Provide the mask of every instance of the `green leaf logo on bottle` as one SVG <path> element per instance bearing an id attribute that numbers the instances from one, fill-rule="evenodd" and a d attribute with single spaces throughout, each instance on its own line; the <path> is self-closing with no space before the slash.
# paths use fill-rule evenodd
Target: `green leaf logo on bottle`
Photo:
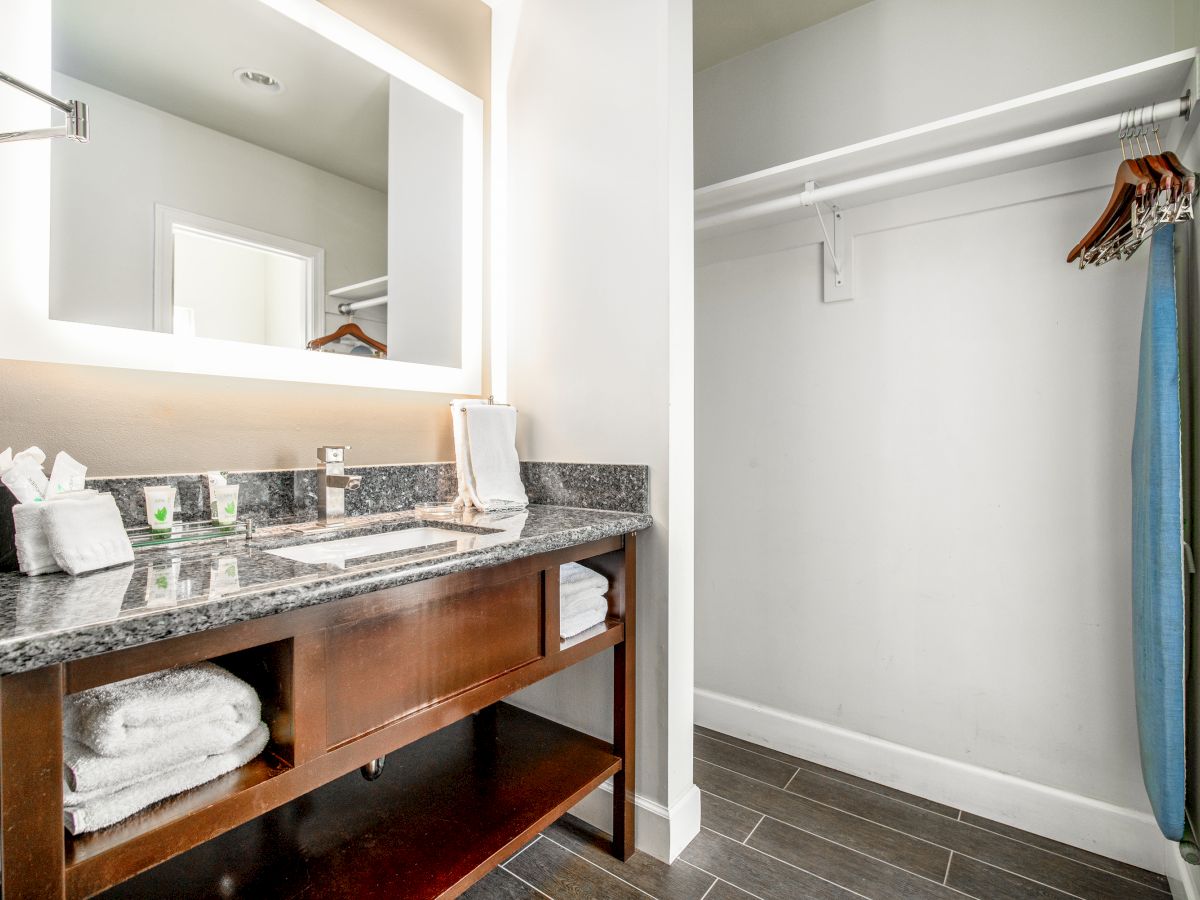
<path id="1" fill-rule="evenodd" d="M 164 575 L 159 575 L 156 579 L 155 583 L 157 588 L 164 590 L 168 587 L 169 583 L 168 577 Z"/>
<path id="2" fill-rule="evenodd" d="M 232 501 L 227 502 L 224 508 L 225 513 L 230 516 L 236 515 L 236 501 Z"/>
<path id="3" fill-rule="evenodd" d="M 164 506 L 157 509 L 154 513 L 154 518 L 161 523 L 166 521 L 168 514 L 168 508 Z"/>

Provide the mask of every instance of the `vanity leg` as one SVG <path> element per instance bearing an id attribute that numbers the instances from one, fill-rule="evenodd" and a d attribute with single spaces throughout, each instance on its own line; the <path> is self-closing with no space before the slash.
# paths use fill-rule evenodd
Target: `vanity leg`
<path id="1" fill-rule="evenodd" d="M 2 828 L 2 880 L 4 897 L 61 900 L 65 897 L 65 846 L 62 807 L 62 718 L 63 674 L 59 664 L 0 678 L 0 824 Z"/>
<path id="2" fill-rule="evenodd" d="M 635 647 L 636 535 L 630 534 L 626 538 L 617 611 L 623 615 L 625 627 L 624 641 L 614 647 L 614 754 L 622 759 L 623 767 L 613 778 L 613 855 L 627 861 L 635 849 L 634 812 L 635 782 L 635 672 L 636 656 Z"/>

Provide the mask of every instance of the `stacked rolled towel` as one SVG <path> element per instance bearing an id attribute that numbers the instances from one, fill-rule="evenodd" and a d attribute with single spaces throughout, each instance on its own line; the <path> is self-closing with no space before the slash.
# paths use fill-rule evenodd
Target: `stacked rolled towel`
<path id="1" fill-rule="evenodd" d="M 246 764 L 264 751 L 270 732 L 261 719 L 261 703 L 252 687 L 217 665 L 205 662 L 140 676 L 67 696 L 64 701 L 64 825 L 72 835 L 107 827 L 164 798 L 186 791 Z"/>
<path id="2" fill-rule="evenodd" d="M 608 578 L 577 563 L 568 563 L 560 567 L 560 637 L 566 639 L 575 636 L 603 622 L 608 614 L 608 602 L 605 595 L 609 587 Z"/>

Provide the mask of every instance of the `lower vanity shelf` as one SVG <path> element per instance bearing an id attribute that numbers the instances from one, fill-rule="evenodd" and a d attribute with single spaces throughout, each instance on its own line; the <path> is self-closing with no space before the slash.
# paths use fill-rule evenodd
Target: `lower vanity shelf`
<path id="1" fill-rule="evenodd" d="M 501 702 L 388 755 L 383 774 L 371 783 L 353 772 L 101 894 L 105 899 L 132 898 L 187 900 L 222 897 L 293 898 L 307 890 L 321 898 L 422 897 L 452 896 L 503 860 L 622 767 L 610 744 Z"/>
<path id="2" fill-rule="evenodd" d="M 626 859 L 633 853 L 635 533 L 626 533 L 482 568 L 461 571 L 0 677 L 0 806 L 3 897 L 78 900 L 90 897 L 327 897 L 454 898 L 611 777 L 614 855 Z M 271 736 L 265 752 L 250 764 L 93 833 L 73 836 L 63 829 L 63 697 L 89 688 L 201 660 L 211 660 L 237 675 L 257 691 Z M 612 658 L 613 740 L 607 743 L 500 702 L 518 690 L 608 650 Z M 607 577 L 607 620 L 574 639 L 560 640 L 560 566 L 577 561 Z M 382 777 L 367 782 L 359 769 L 386 756 Z"/>

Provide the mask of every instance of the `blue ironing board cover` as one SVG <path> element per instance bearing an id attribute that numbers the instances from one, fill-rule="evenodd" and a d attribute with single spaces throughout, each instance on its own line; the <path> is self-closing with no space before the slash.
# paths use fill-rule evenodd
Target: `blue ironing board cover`
<path id="1" fill-rule="evenodd" d="M 1164 836 L 1177 842 L 1183 835 L 1185 818 L 1185 724 L 1184 691 L 1185 669 L 1183 520 L 1179 335 L 1176 305 L 1173 242 L 1174 226 L 1165 226 L 1153 235 L 1142 329 L 1136 414 L 1132 458 L 1133 504 L 1133 629 L 1137 716 L 1143 777 L 1154 813 Z"/>

